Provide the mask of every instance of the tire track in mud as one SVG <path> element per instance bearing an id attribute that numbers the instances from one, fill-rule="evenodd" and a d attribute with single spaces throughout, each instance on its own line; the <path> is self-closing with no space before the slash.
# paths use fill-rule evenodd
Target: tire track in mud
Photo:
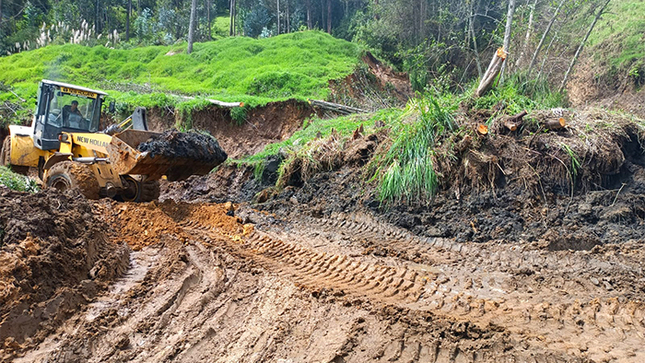
<path id="1" fill-rule="evenodd" d="M 632 300 L 606 293 L 599 297 L 586 300 L 573 297 L 560 300 L 558 296 L 540 296 L 544 301 L 526 302 L 528 296 L 505 291 L 503 280 L 515 279 L 515 275 L 503 276 L 506 271 L 519 271 L 529 275 L 546 271 L 552 274 L 579 273 L 580 266 L 591 264 L 591 269 L 611 270 L 643 277 L 643 269 L 637 261 L 622 261 L 610 255 L 610 262 L 586 253 L 558 253 L 535 250 L 524 250 L 513 246 L 465 245 L 439 238 L 418 238 L 407 232 L 363 216 L 349 216 L 341 214 L 334 218 L 322 219 L 308 218 L 307 223 L 320 229 L 336 232 L 343 231 L 356 241 L 366 241 L 370 244 L 402 249 L 424 262 L 449 261 L 463 261 L 463 268 L 443 266 L 447 274 L 440 274 L 434 281 L 430 281 L 421 300 L 416 307 L 481 324 L 492 323 L 521 334 L 526 338 L 548 339 L 549 335 L 554 337 L 552 344 L 572 347 L 577 344 L 562 343 L 569 336 L 577 337 L 581 347 L 580 351 L 593 357 L 611 356 L 610 352 L 621 352 L 620 356 L 633 358 L 634 362 L 642 361 L 645 357 L 643 351 L 637 354 L 636 349 L 645 339 L 645 307 L 641 300 Z M 500 272 L 500 281 L 489 275 Z M 600 341 L 599 347 L 590 346 L 596 341 Z M 498 294 L 488 295 L 495 290 Z M 489 292 L 484 288 L 487 283 Z"/>
<path id="2" fill-rule="evenodd" d="M 634 357 L 634 362 L 641 361 L 645 356 L 635 348 L 645 340 L 645 310 L 642 302 L 606 296 L 588 300 L 571 298 L 560 300 L 558 296 L 537 293 L 538 299 L 531 301 L 522 294 L 514 294 L 505 285 L 512 276 L 504 271 L 511 269 L 521 270 L 527 266 L 539 266 L 556 274 L 574 269 L 582 260 L 575 256 L 563 259 L 556 255 L 533 250 L 527 251 L 505 247 L 496 249 L 486 246 L 460 246 L 447 240 L 417 238 L 394 227 L 367 221 L 341 220 L 329 220 L 317 221 L 315 229 L 343 230 L 351 234 L 353 239 L 362 239 L 373 243 L 388 244 L 412 250 L 416 254 L 426 253 L 428 261 L 443 260 L 447 254 L 450 260 L 466 261 L 465 267 L 440 268 L 433 266 L 428 270 L 414 270 L 414 265 L 397 267 L 366 262 L 346 255 L 321 252 L 273 236 L 269 233 L 256 230 L 235 244 L 237 249 L 267 269 L 287 277 L 317 294 L 323 289 L 327 289 L 335 296 L 344 296 L 400 306 L 416 311 L 428 311 L 458 321 L 474 323 L 482 327 L 492 324 L 512 332 L 521 340 L 527 340 L 538 346 L 550 346 L 566 352 L 574 347 L 581 356 L 604 357 L 615 351 L 620 356 Z M 209 239 L 221 240 L 216 227 L 190 223 L 192 232 Z M 294 242 L 302 237 L 294 235 Z M 594 345 L 595 340 L 603 343 Z M 619 267 L 632 268 L 626 265 Z"/>
<path id="3" fill-rule="evenodd" d="M 313 290 L 329 289 L 333 291 L 337 296 L 350 295 L 388 303 L 417 301 L 421 295 L 430 276 L 405 268 L 397 268 L 381 265 L 365 263 L 345 255 L 337 255 L 318 252 L 295 244 L 285 242 L 272 237 L 269 234 L 255 230 L 241 242 L 232 246 L 246 257 L 250 257 L 269 270 L 288 277 L 297 284 Z M 183 226 L 191 233 L 206 239 L 210 242 L 221 239 L 216 227 L 210 227 L 195 223 L 187 223 Z"/>

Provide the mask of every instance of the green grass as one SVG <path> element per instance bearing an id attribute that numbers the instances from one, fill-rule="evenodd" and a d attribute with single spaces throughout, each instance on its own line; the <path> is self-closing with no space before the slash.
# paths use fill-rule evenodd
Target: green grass
<path id="1" fill-rule="evenodd" d="M 38 82 L 43 78 L 67 82 L 95 88 L 107 85 L 114 90 L 105 89 L 118 103 L 134 106 L 159 106 L 176 105 L 182 102 L 163 93 L 202 95 L 227 101 L 242 101 L 251 106 L 264 104 L 269 101 L 291 98 L 308 98 L 325 99 L 329 93 L 328 80 L 344 77 L 352 72 L 359 63 L 359 50 L 356 45 L 319 31 L 293 33 L 265 39 L 254 39 L 246 37 L 231 37 L 216 41 L 195 44 L 193 54 L 185 55 L 186 43 L 170 46 L 153 46 L 130 49 L 110 49 L 102 46 L 88 47 L 73 44 L 55 45 L 0 58 L 0 82 L 10 86 L 20 96 L 29 100 L 34 105 Z M 144 86 L 153 93 L 127 92 L 131 84 Z M 0 101 L 15 100 L 15 96 L 7 92 L 0 94 Z M 217 19 L 216 26 L 223 21 Z"/>
<path id="2" fill-rule="evenodd" d="M 474 100 L 474 108 L 479 109 L 498 110 L 491 117 L 489 121 L 495 118 L 500 113 L 511 115 L 517 114 L 524 110 L 529 111 L 540 109 L 546 109 L 559 107 L 563 107 L 565 103 L 563 94 L 552 91 L 546 81 L 527 80 L 524 74 L 515 74 L 506 79 L 502 85 L 494 87 L 487 93 L 483 96 Z"/>
<path id="3" fill-rule="evenodd" d="M 435 155 L 435 147 L 440 138 L 446 134 L 457 130 L 453 115 L 456 109 L 457 104 L 442 104 L 435 98 L 428 96 L 410 100 L 405 110 L 393 125 L 391 133 L 392 143 L 388 151 L 381 155 L 376 155 L 371 167 L 375 169 L 373 180 L 378 180 L 378 196 L 381 201 L 386 203 L 408 201 L 421 201 L 429 199 L 438 188 L 438 178 L 433 163 L 433 159 Z"/>
<path id="4" fill-rule="evenodd" d="M 4 186 L 10 189 L 19 191 L 28 192 L 35 192 L 39 190 L 38 186 L 35 181 L 24 176 L 13 172 L 6 167 L 0 165 L 0 185 Z"/>
<path id="5" fill-rule="evenodd" d="M 610 3 L 608 12 L 600 19 L 589 38 L 589 53 L 596 56 L 597 60 L 608 61 L 610 66 L 618 68 L 630 67 L 635 62 L 641 61 L 642 72 L 645 71 L 645 64 L 642 63 L 645 58 L 645 0 L 614 0 Z"/>

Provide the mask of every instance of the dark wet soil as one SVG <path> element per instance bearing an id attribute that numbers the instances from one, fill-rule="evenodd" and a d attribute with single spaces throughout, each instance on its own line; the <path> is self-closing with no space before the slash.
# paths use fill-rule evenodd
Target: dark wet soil
<path id="1" fill-rule="evenodd" d="M 170 130 L 151 138 L 147 141 L 142 143 L 138 146 L 138 150 L 142 152 L 149 152 L 152 157 L 159 155 L 169 158 L 181 158 L 192 159 L 197 162 L 211 164 L 215 167 L 226 160 L 227 156 L 226 152 L 220 147 L 216 139 L 208 135 L 193 132 L 183 133 L 176 130 Z"/>

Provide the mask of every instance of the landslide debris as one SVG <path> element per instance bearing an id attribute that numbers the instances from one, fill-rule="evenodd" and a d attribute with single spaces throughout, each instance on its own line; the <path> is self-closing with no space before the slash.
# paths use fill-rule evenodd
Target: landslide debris
<path id="1" fill-rule="evenodd" d="M 108 240 L 104 232 L 107 226 L 94 215 L 91 204 L 78 193 L 72 192 L 64 194 L 52 189 L 35 194 L 15 192 L 2 188 L 0 192 L 0 344 L 0 360 L 6 360 L 24 348 L 39 341 L 100 292 L 113 280 L 124 272 L 129 264 L 129 248 L 124 245 L 117 245 Z"/>
<path id="2" fill-rule="evenodd" d="M 295 216 L 303 211 L 295 207 L 305 207 L 307 214 L 325 216 L 340 212 L 369 210 L 390 222 L 421 236 L 453 238 L 460 242 L 474 241 L 479 242 L 495 241 L 535 243 L 537 247 L 555 250 L 589 250 L 600 244 L 642 240 L 645 233 L 645 155 L 641 140 L 645 139 L 645 125 L 642 121 L 618 114 L 596 109 L 573 111 L 555 109 L 530 112 L 517 132 L 509 132 L 503 125 L 504 116 L 495 118 L 491 126 L 491 133 L 485 136 L 476 133 L 477 125 L 493 117 L 493 111 L 483 110 L 466 112 L 457 118 L 461 130 L 442 140 L 435 153 L 434 163 L 439 176 L 440 187 L 434 197 L 421 202 L 404 201 L 387 205 L 379 200 L 375 183 L 366 183 L 373 175 L 368 173 L 371 157 L 388 149 L 390 140 L 386 127 L 365 125 L 365 135 L 356 134 L 347 139 L 334 141 L 324 140 L 324 152 L 312 153 L 314 159 L 290 159 L 284 165 L 282 179 L 285 188 L 277 189 L 272 184 L 278 174 L 253 178 L 253 169 L 226 167 L 206 177 L 194 177 L 179 184 L 163 183 L 161 199 L 213 201 L 232 200 L 238 202 L 255 201 L 258 208 L 286 216 Z M 549 131 L 543 128 L 545 120 L 566 118 L 567 126 L 561 130 Z"/>

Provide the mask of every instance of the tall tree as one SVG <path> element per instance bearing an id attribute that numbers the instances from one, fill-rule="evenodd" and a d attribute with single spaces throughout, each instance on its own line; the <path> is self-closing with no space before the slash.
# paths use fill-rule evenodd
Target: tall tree
<path id="1" fill-rule="evenodd" d="M 331 34 L 332 26 L 332 7 L 331 0 L 327 0 L 327 31 L 330 35 Z"/>
<path id="2" fill-rule="evenodd" d="M 534 52 L 530 63 L 527 72 L 527 76 L 530 76 L 538 54 L 544 44 L 544 42 L 554 23 L 557 17 L 560 10 L 565 3 L 566 0 L 561 0 L 546 28 Z"/>
<path id="3" fill-rule="evenodd" d="M 128 0 L 128 4 L 126 14 L 126 41 L 129 41 L 130 37 L 130 18 L 132 10 L 132 0 Z"/>
<path id="4" fill-rule="evenodd" d="M 528 48 L 531 36 L 532 29 L 533 27 L 534 15 L 538 0 L 534 0 L 533 4 L 530 8 L 529 20 L 525 37 L 524 43 L 520 54 L 516 62 L 516 68 L 520 66 L 521 61 L 522 61 L 524 56 L 528 50 Z"/>
<path id="5" fill-rule="evenodd" d="M 96 0 L 96 9 L 95 26 L 95 30 L 97 34 L 100 33 L 100 23 L 99 25 L 100 17 L 100 0 Z"/>
<path id="6" fill-rule="evenodd" d="M 276 0 L 277 5 L 277 9 L 276 13 L 277 17 L 277 35 L 280 35 L 280 0 Z"/>
<path id="7" fill-rule="evenodd" d="M 207 23 L 207 33 L 208 35 L 206 39 L 208 40 L 212 40 L 212 28 L 211 9 L 211 0 L 206 0 Z"/>
<path id="8" fill-rule="evenodd" d="M 192 53 L 193 45 L 194 34 L 195 30 L 195 26 L 196 10 L 197 0 L 192 0 L 191 3 L 190 20 L 189 24 L 188 41 L 187 54 L 191 54 Z"/>
<path id="9" fill-rule="evenodd" d="M 230 16 L 230 24 L 229 35 L 234 37 L 235 33 L 235 22 L 236 4 L 236 0 L 229 0 L 230 8 L 229 14 Z"/>
<path id="10" fill-rule="evenodd" d="M 510 40 L 511 36 L 512 24 L 515 8 L 515 0 L 509 0 L 507 16 L 504 36 L 503 47 L 504 51 L 507 53 L 509 52 Z M 500 73 L 500 83 L 502 83 L 504 78 L 504 73 L 506 65 L 506 62 L 502 62 L 502 67 Z"/>
<path id="11" fill-rule="evenodd" d="M 306 11 L 306 16 L 307 26 L 310 31 L 313 27 L 311 16 L 311 0 L 307 0 L 305 1 Z"/>
<path id="12" fill-rule="evenodd" d="M 561 92 L 563 91 L 566 85 L 569 76 L 576 62 L 578 57 L 595 26 L 600 17 L 604 14 L 606 8 L 611 0 L 606 0 L 596 15 L 582 41 L 578 47 L 565 74 L 559 90 Z"/>

